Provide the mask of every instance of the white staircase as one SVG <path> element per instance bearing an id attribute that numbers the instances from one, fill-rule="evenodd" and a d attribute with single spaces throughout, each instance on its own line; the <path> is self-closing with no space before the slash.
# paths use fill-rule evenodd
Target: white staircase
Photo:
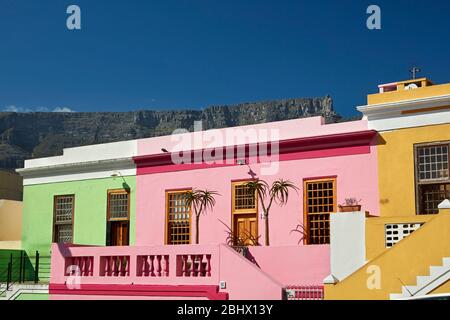
<path id="1" fill-rule="evenodd" d="M 0 293 L 4 292 L 0 297 L 0 301 L 5 300 L 14 300 L 18 298 L 22 294 L 48 294 L 49 290 L 47 284 L 17 284 L 11 285 L 9 290 L 6 290 L 6 285 L 1 284 L 0 287 Z"/>
<path id="2" fill-rule="evenodd" d="M 413 297 L 417 297 L 425 295 L 429 293 L 443 284 L 450 280 L 450 258 L 446 257 L 448 258 L 443 258 L 443 265 L 439 266 L 430 266 L 430 272 L 428 276 L 417 276 L 416 281 L 416 285 L 412 286 L 402 286 L 402 293 L 398 294 L 391 294 L 390 297 L 391 300 L 400 299 L 404 299 Z"/>

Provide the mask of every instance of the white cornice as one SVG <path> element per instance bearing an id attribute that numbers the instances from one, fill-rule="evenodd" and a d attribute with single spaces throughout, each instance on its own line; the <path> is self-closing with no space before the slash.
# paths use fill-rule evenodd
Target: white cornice
<path id="1" fill-rule="evenodd" d="M 54 176 L 76 174 L 82 173 L 103 172 L 112 170 L 127 169 L 134 169 L 136 168 L 132 157 L 127 158 L 82 162 L 40 167 L 19 169 L 16 170 L 19 174 L 25 178 L 34 178 L 50 176 Z"/>
<path id="2" fill-rule="evenodd" d="M 450 103 L 450 95 L 444 95 L 440 96 L 437 96 L 426 98 L 404 101 L 392 102 L 380 104 L 366 105 L 357 107 L 357 110 L 361 112 L 370 119 L 371 118 L 384 118 L 401 114 L 402 111 L 415 110 L 423 108 L 444 106 Z"/>

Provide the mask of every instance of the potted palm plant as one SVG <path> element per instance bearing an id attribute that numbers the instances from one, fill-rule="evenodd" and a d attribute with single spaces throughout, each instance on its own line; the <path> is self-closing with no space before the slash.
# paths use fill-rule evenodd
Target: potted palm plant
<path id="1" fill-rule="evenodd" d="M 226 244 L 245 257 L 248 257 L 249 245 L 254 246 L 260 246 L 259 240 L 261 236 L 256 237 L 252 235 L 249 231 L 245 230 L 242 234 L 237 234 L 225 223 L 219 219 L 220 224 L 221 222 L 226 228 Z"/>
<path id="2" fill-rule="evenodd" d="M 339 212 L 357 212 L 361 211 L 362 206 L 361 205 L 361 200 L 357 200 L 356 198 L 347 198 L 346 200 L 345 198 L 345 203 L 338 206 L 339 208 Z"/>

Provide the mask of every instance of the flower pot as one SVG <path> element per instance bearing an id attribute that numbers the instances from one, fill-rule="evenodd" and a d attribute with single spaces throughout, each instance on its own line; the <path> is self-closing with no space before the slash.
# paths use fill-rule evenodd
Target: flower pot
<path id="1" fill-rule="evenodd" d="M 339 207 L 339 211 L 342 212 L 360 212 L 362 207 L 361 205 L 340 205 Z"/>

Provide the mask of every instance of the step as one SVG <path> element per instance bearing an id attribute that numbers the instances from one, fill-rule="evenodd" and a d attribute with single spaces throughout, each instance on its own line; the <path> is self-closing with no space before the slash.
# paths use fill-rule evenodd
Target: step
<path id="1" fill-rule="evenodd" d="M 428 284 L 430 280 L 430 276 L 418 276 L 417 279 L 417 286 L 420 287 L 421 287 Z"/>
<path id="2" fill-rule="evenodd" d="M 430 269 L 430 278 L 435 278 L 442 274 L 443 273 L 448 269 L 446 266 L 431 266 Z"/>
<path id="3" fill-rule="evenodd" d="M 402 289 L 402 293 L 403 297 L 409 297 L 413 295 L 417 292 L 417 287 L 415 286 L 403 286 Z"/>
<path id="4" fill-rule="evenodd" d="M 450 266 L 450 259 L 448 256 L 447 258 L 443 258 L 443 266 Z"/>
<path id="5" fill-rule="evenodd" d="M 395 300 L 404 298 L 402 294 L 390 294 L 390 298 L 391 300 Z"/>
<path id="6" fill-rule="evenodd" d="M 390 299 L 396 299 L 407 298 L 411 296 L 419 296 L 426 293 L 430 292 L 435 288 L 449 280 L 450 280 L 450 257 L 443 258 L 443 266 L 430 266 L 429 271 L 430 271 L 428 276 L 416 276 L 416 285 L 402 286 L 402 294 L 395 293 L 390 295 Z"/>
<path id="7" fill-rule="evenodd" d="M 12 290 L 7 292 L 5 297 L 4 300 L 15 300 L 19 295 L 23 293 L 27 293 L 31 294 L 35 293 L 39 294 L 40 293 L 48 293 L 48 285 L 36 284 L 19 284 L 13 286 Z"/>

